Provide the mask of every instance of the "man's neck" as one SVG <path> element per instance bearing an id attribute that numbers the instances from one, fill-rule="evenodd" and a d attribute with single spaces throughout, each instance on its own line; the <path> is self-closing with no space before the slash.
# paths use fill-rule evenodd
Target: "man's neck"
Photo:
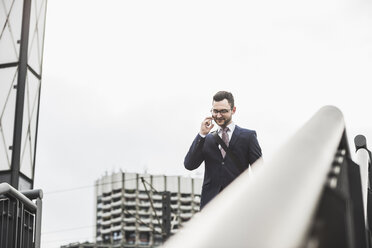
<path id="1" fill-rule="evenodd" d="M 225 125 L 219 126 L 222 130 L 223 129 L 227 127 L 233 123 L 231 120 L 229 123 Z"/>

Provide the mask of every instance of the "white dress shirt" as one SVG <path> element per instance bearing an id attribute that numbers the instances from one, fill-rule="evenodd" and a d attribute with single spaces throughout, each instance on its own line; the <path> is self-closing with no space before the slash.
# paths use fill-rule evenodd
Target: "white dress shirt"
<path id="1" fill-rule="evenodd" d="M 229 142 L 230 142 L 233 132 L 235 128 L 235 125 L 232 121 L 227 127 L 230 129 L 227 131 Z M 219 136 L 222 138 L 222 129 L 219 125 L 217 131 Z"/>
<path id="2" fill-rule="evenodd" d="M 234 122 L 231 122 L 227 127 L 230 129 L 227 131 L 229 142 L 230 142 L 233 132 L 235 128 L 235 126 Z M 219 126 L 218 125 L 217 131 L 218 135 L 222 138 L 222 128 Z M 204 138 L 205 137 L 207 136 L 200 133 L 199 134 L 200 136 Z M 219 147 L 220 149 L 220 146 Z"/>

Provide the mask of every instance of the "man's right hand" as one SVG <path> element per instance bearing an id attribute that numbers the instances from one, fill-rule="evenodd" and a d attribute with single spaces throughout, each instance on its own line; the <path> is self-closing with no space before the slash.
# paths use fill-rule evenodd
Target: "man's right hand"
<path id="1" fill-rule="evenodd" d="M 214 126 L 214 124 L 212 122 L 213 118 L 211 117 L 206 117 L 202 123 L 201 126 L 200 130 L 200 134 L 205 135 L 207 135 Z"/>

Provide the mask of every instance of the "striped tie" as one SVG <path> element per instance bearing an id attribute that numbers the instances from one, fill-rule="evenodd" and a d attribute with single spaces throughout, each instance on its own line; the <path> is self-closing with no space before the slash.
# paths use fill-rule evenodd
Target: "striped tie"
<path id="1" fill-rule="evenodd" d="M 226 127 L 222 129 L 222 139 L 228 148 L 229 144 L 229 137 L 227 133 L 227 132 L 229 129 L 230 128 Z M 223 157 L 224 159 L 226 155 L 226 152 L 221 146 L 221 153 Z"/>

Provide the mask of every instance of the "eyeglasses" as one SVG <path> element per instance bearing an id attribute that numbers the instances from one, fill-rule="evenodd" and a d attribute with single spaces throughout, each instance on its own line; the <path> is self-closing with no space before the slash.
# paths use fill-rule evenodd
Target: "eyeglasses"
<path id="1" fill-rule="evenodd" d="M 232 109 L 223 109 L 219 110 L 215 109 L 211 109 L 212 116 L 213 115 L 217 115 L 219 112 L 221 115 L 226 114 Z"/>

